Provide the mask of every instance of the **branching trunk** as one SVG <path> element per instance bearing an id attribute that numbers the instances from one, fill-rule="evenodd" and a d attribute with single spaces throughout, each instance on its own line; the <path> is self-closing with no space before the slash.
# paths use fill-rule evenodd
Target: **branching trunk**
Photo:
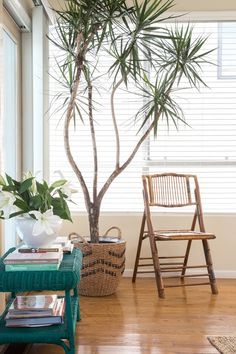
<path id="1" fill-rule="evenodd" d="M 100 204 L 104 196 L 111 184 L 114 180 L 132 161 L 138 151 L 140 147 L 144 141 L 149 135 L 153 128 L 153 124 L 151 124 L 144 134 L 142 136 L 134 148 L 132 152 L 125 162 L 118 168 L 114 170 L 105 183 L 101 189 L 98 195 L 98 200 Z M 162 112 L 158 113 L 161 114 L 161 113 Z"/>
<path id="2" fill-rule="evenodd" d="M 83 40 L 82 35 L 78 35 L 77 40 L 77 55 L 76 64 L 77 68 L 75 78 L 73 85 L 71 89 L 71 94 L 67 109 L 65 121 L 64 126 L 64 143 L 66 155 L 70 164 L 78 179 L 81 185 L 85 198 L 86 208 L 89 208 L 90 199 L 89 192 L 81 172 L 76 163 L 71 152 L 70 146 L 69 135 L 69 128 L 75 104 L 76 97 L 81 77 L 82 70 L 83 66 L 83 61 L 84 59 L 81 53 L 80 48 L 82 40 Z"/>
<path id="3" fill-rule="evenodd" d="M 95 34 L 99 27 L 99 25 L 97 24 L 87 41 L 82 45 L 83 37 L 81 33 L 77 35 L 77 45 L 76 68 L 76 73 L 74 82 L 71 91 L 70 99 L 68 105 L 65 119 L 64 128 L 64 143 L 66 155 L 68 160 L 80 183 L 84 196 L 85 203 L 86 209 L 89 215 L 91 214 L 91 201 L 89 192 L 85 181 L 81 172 L 76 163 L 74 159 L 70 148 L 69 133 L 69 128 L 72 117 L 80 81 L 84 62 L 86 54 L 87 49 Z"/>
<path id="4" fill-rule="evenodd" d="M 117 166 L 116 168 L 108 178 L 107 180 L 101 189 L 98 195 L 98 203 L 101 204 L 101 202 L 104 196 L 111 184 L 117 176 L 119 176 L 128 166 L 131 163 L 139 149 L 142 144 L 146 139 L 149 135 L 153 129 L 154 125 L 154 123 L 152 123 L 141 137 L 135 146 L 133 150 L 129 156 L 126 160 L 121 166 Z M 174 80 L 172 80 L 167 91 L 166 97 L 166 101 L 169 96 L 174 82 Z M 162 112 L 161 108 L 156 118 L 156 120 L 158 120 L 162 113 Z"/>
<path id="5" fill-rule="evenodd" d="M 71 119 L 73 108 L 80 79 L 82 66 L 79 64 L 77 75 L 78 77 L 72 90 L 71 99 L 68 108 L 66 120 L 65 125 L 65 143 L 67 156 L 71 165 L 79 180 L 84 194 L 86 207 L 88 214 L 89 225 L 91 241 L 93 243 L 99 243 L 99 220 L 101 203 L 105 194 L 116 177 L 120 175 L 123 171 L 132 161 L 142 144 L 149 135 L 153 128 L 153 122 L 148 128 L 138 141 L 133 150 L 125 162 L 120 166 L 120 149 L 119 132 L 115 115 L 114 100 L 115 93 L 116 91 L 123 81 L 122 78 L 114 87 L 111 96 L 111 103 L 112 117 L 116 140 L 116 164 L 115 169 L 108 178 L 97 195 L 97 177 L 98 172 L 97 149 L 92 110 L 92 87 L 89 83 L 88 90 L 89 112 L 90 129 L 93 147 L 94 167 L 93 190 L 93 203 L 91 201 L 88 189 L 81 173 L 72 157 L 69 144 L 69 123 Z M 160 116 L 162 112 L 160 111 L 158 115 Z"/>
<path id="6" fill-rule="evenodd" d="M 94 203 L 90 203 L 90 206 L 88 211 L 89 219 L 89 224 L 91 240 L 92 243 L 98 243 L 99 241 L 99 219 L 101 203 L 104 196 L 111 184 L 114 180 L 131 162 L 135 156 L 142 143 L 147 137 L 150 133 L 153 127 L 153 125 L 151 125 L 143 135 L 138 142 L 133 150 L 131 154 L 125 162 L 126 163 L 122 164 L 119 168 L 116 168 L 107 180 L 96 198 L 94 199 Z"/>
<path id="7" fill-rule="evenodd" d="M 135 146 L 133 150 L 127 159 L 122 165 L 116 164 L 116 168 L 108 178 L 97 196 L 94 200 L 94 203 L 90 206 L 89 215 L 89 223 L 91 239 L 91 242 L 96 243 L 99 239 L 99 221 L 100 209 L 103 198 L 105 194 L 116 177 L 118 177 L 123 171 L 132 161 L 139 149 L 142 144 L 146 139 L 149 135 L 153 128 L 153 122 L 141 137 Z M 115 121 L 115 126 L 117 130 L 116 136 L 119 140 L 119 135 L 115 115 L 115 111 L 113 111 L 113 124 Z M 110 103 L 113 104 L 113 110 L 114 108 L 113 100 L 114 98 L 114 94 L 116 90 L 123 80 L 114 87 L 113 92 L 113 98 Z M 161 116 L 161 110 L 158 115 Z"/>

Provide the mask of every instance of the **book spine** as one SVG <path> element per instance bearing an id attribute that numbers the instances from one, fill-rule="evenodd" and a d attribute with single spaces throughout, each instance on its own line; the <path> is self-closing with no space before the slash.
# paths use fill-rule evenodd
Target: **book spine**
<path id="1" fill-rule="evenodd" d="M 58 252 L 62 249 L 57 247 L 58 248 L 19 248 L 18 251 L 20 253 L 39 253 L 54 252 Z"/>
<path id="2" fill-rule="evenodd" d="M 58 269 L 60 264 L 9 264 L 5 265 L 5 271 L 37 271 L 37 270 L 41 271 L 52 270 L 56 270 Z"/>
<path id="3" fill-rule="evenodd" d="M 58 264 L 63 259 L 59 258 L 61 259 L 44 260 L 38 259 L 40 260 L 8 260 L 4 261 L 4 264 L 7 265 L 18 265 L 27 264 L 25 265 L 32 264 Z"/>
<path id="4" fill-rule="evenodd" d="M 43 325 L 58 324 L 62 323 L 63 319 L 59 316 L 52 316 L 48 317 L 43 317 L 33 318 L 35 317 L 30 318 L 26 318 L 10 319 L 6 319 L 6 325 L 9 326 L 26 325 Z"/>

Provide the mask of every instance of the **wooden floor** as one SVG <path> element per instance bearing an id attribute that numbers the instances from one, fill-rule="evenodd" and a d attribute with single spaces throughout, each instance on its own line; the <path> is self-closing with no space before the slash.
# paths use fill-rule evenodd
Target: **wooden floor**
<path id="1" fill-rule="evenodd" d="M 98 298 L 81 297 L 81 321 L 77 324 L 76 346 L 78 354 L 198 354 L 214 354 L 219 353 L 207 340 L 207 335 L 236 335 L 236 280 L 218 280 L 219 295 L 212 295 L 208 286 L 203 286 L 183 288 L 170 288 L 166 290 L 166 299 L 162 300 L 158 298 L 153 278 L 139 278 L 133 285 L 130 278 L 123 278 L 116 294 L 108 297 Z M 63 350 L 59 347 L 50 345 L 33 345 L 28 354 L 62 354 Z"/>

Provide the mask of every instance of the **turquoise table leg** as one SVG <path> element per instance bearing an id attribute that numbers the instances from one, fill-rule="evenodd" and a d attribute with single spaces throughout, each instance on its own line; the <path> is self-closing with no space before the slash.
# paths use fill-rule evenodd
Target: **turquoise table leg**
<path id="1" fill-rule="evenodd" d="M 66 320 L 68 333 L 69 347 L 69 351 L 66 352 L 69 354 L 75 354 L 75 342 L 74 338 L 75 328 L 74 322 L 76 321 L 76 314 L 75 314 L 73 319 L 73 315 L 71 299 L 71 295 L 69 290 L 65 291 L 65 303 L 66 301 L 65 312 Z"/>
<path id="2" fill-rule="evenodd" d="M 77 304 L 77 311 L 76 309 L 77 317 L 77 321 L 80 321 L 81 317 L 80 316 L 80 307 L 79 298 L 78 291 L 77 287 L 73 289 L 74 293 L 74 298 Z"/>

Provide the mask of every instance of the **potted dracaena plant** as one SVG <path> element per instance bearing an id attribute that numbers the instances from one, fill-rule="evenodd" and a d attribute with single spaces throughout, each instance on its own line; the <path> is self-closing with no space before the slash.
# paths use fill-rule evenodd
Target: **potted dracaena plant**
<path id="1" fill-rule="evenodd" d="M 76 176 L 81 187 L 88 216 L 90 237 L 89 251 L 84 251 L 84 255 L 91 255 L 88 259 L 84 256 L 84 264 L 80 289 L 80 293 L 86 295 L 106 295 L 114 292 L 119 277 L 117 271 L 121 273 L 124 268 L 124 242 L 106 245 L 99 242 L 99 219 L 102 201 L 106 193 L 113 182 L 131 163 L 145 139 L 152 133 L 157 134 L 158 123 L 162 118 L 175 123 L 184 121 L 183 113 L 172 95 L 173 91 L 177 90 L 182 78 L 186 79 L 190 86 L 198 88 L 200 84 L 205 84 L 199 74 L 201 66 L 207 59 L 208 52 L 203 49 L 206 38 L 193 38 L 191 26 L 166 26 L 163 20 L 173 18 L 167 13 L 174 5 L 172 0 L 144 0 L 140 2 L 136 0 L 129 7 L 126 0 L 67 0 L 63 9 L 56 11 L 56 20 L 55 33 L 48 36 L 52 43 L 61 51 L 56 60 L 58 74 L 56 79 L 62 86 L 56 97 L 60 100 L 66 86 L 67 93 L 62 105 L 63 109 L 64 128 L 64 142 L 65 152 L 70 165 Z M 93 96 L 94 92 L 99 92 L 102 97 L 103 84 L 108 81 L 111 83 L 107 98 L 111 109 L 110 119 L 113 125 L 114 135 L 113 143 L 116 147 L 114 157 L 114 168 L 102 184 L 98 184 L 99 172 L 99 148 L 96 138 L 96 104 Z M 135 117 L 137 139 L 128 157 L 121 158 L 121 143 L 119 119 L 116 113 L 115 104 L 117 93 L 121 89 L 141 95 L 146 99 L 141 107 L 137 105 Z M 88 124 L 90 135 L 93 168 L 92 187 L 86 180 L 71 146 L 70 138 L 71 126 L 76 123 L 75 127 L 80 125 Z M 102 57 L 110 58 L 107 70 L 101 70 L 104 65 L 100 59 Z M 152 69 L 153 74 L 149 77 L 146 69 L 148 64 Z M 104 246 L 108 247 L 108 259 L 104 259 Z M 112 278 L 116 280 L 113 288 L 108 285 Z M 115 264 L 115 256 L 120 260 L 120 264 Z M 94 289 L 97 283 L 99 289 Z M 101 276 L 105 277 L 103 282 Z"/>

